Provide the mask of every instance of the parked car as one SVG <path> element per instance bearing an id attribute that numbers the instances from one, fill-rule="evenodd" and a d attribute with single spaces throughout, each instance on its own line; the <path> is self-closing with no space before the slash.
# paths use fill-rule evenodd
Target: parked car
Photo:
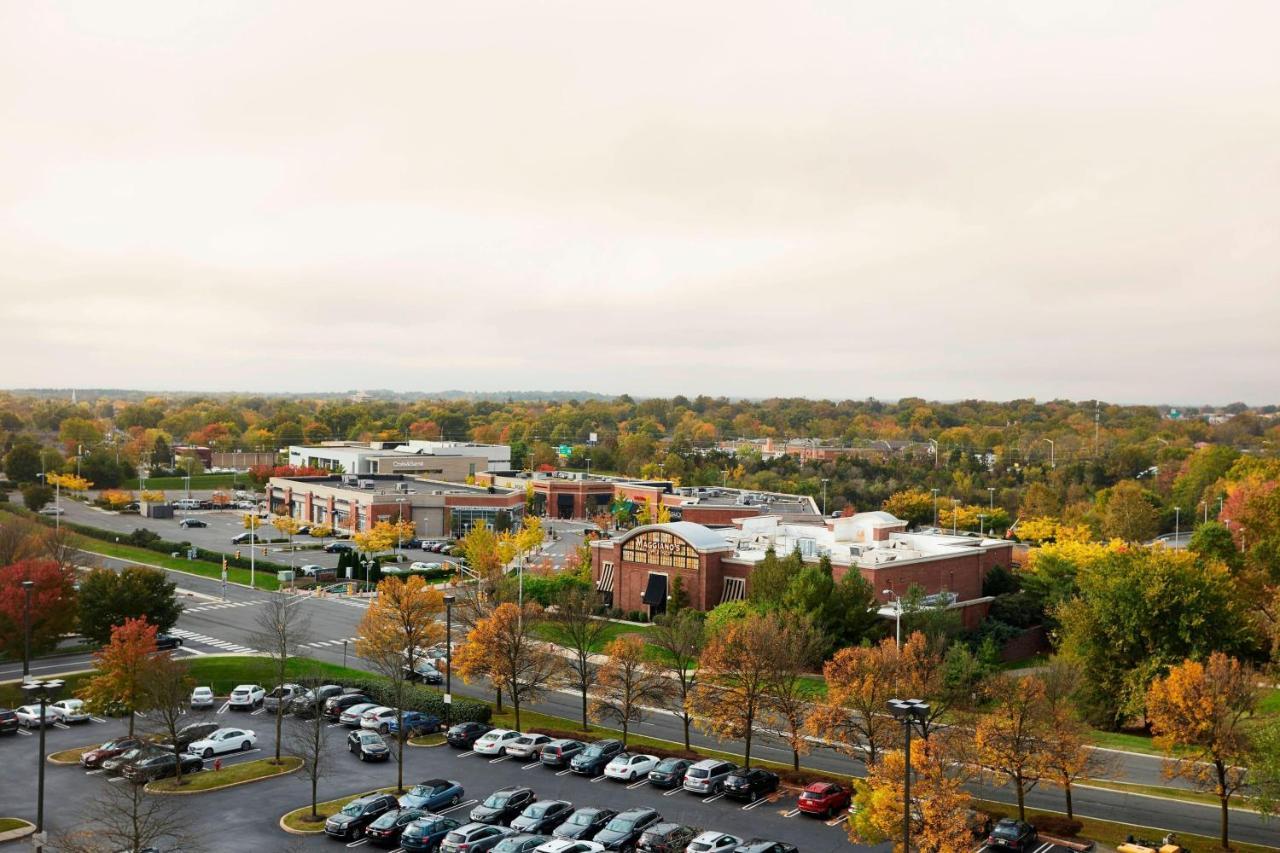
<path id="1" fill-rule="evenodd" d="M 21 706 L 13 710 L 20 725 L 28 729 L 50 725 L 57 721 L 57 716 L 47 704 L 43 709 L 39 704 Z"/>
<path id="2" fill-rule="evenodd" d="M 83 701 L 78 699 L 58 700 L 47 707 L 54 715 L 56 720 L 63 723 L 79 723 L 89 721 L 90 715 Z"/>
<path id="3" fill-rule="evenodd" d="M 12 709 L 4 708 L 0 708 L 0 733 L 16 733 L 20 727 L 20 723 L 15 713 Z"/>
<path id="4" fill-rule="evenodd" d="M 439 848 L 442 853 L 486 853 L 499 841 L 515 832 L 506 827 L 475 822 L 471 822 L 447 833 Z"/>
<path id="5" fill-rule="evenodd" d="M 185 518 L 178 523 L 180 527 L 185 529 L 192 528 L 207 528 L 208 524 L 203 520 L 195 518 Z"/>
<path id="6" fill-rule="evenodd" d="M 629 782 L 645 777 L 657 764 L 659 759 L 655 756 L 636 753 L 622 752 L 615 756 L 604 768 L 604 775 L 609 778 L 620 781 Z"/>
<path id="7" fill-rule="evenodd" d="M 360 727 L 366 729 L 374 730 L 386 734 L 389 730 L 389 721 L 394 721 L 399 712 L 394 708 L 386 706 L 376 706 L 365 711 L 361 716 Z"/>
<path id="8" fill-rule="evenodd" d="M 185 748 L 188 752 L 207 758 L 222 754 L 239 751 L 248 751 L 256 745 L 256 735 L 253 730 L 234 728 L 219 728 L 204 738 L 193 742 Z"/>
<path id="9" fill-rule="evenodd" d="M 316 564 L 304 564 L 298 570 L 298 576 L 303 577 L 315 577 L 319 574 L 326 573 L 333 573 L 335 570 Z"/>
<path id="10" fill-rule="evenodd" d="M 568 838 L 554 838 L 535 848 L 534 853 L 602 853 L 606 849 L 601 844 L 591 841 Z"/>
<path id="11" fill-rule="evenodd" d="M 635 849 L 641 836 L 649 827 L 662 821 L 661 815 L 653 808 L 633 808 L 619 813 L 606 824 L 593 839 L 607 850 L 616 851 L 631 851 Z"/>
<path id="12" fill-rule="evenodd" d="M 686 849 L 689 853 L 729 853 L 744 842 L 742 838 L 717 831 L 704 831 L 693 838 L 689 843 Z"/>
<path id="13" fill-rule="evenodd" d="M 411 670 L 406 664 L 404 668 L 406 675 L 410 681 L 420 681 L 427 684 L 439 684 L 443 682 L 444 676 L 436 666 L 428 658 L 424 657 L 415 661 Z"/>
<path id="14" fill-rule="evenodd" d="M 723 782 L 725 797 L 752 802 L 767 794 L 777 791 L 780 781 L 778 774 L 766 769 L 758 768 L 740 769 L 730 774 Z"/>
<path id="15" fill-rule="evenodd" d="M 365 829 L 384 813 L 398 808 L 396 798 L 388 794 L 372 794 L 352 800 L 336 814 L 331 816 L 325 823 L 325 834 L 353 842 L 362 835 Z"/>
<path id="16" fill-rule="evenodd" d="M 528 853 L 550 840 L 549 836 L 522 832 L 504 838 L 497 842 L 491 849 L 491 853 Z"/>
<path id="17" fill-rule="evenodd" d="M 765 839 L 753 838 L 744 842 L 735 849 L 734 853 L 798 853 L 798 848 L 794 845 L 788 843 L 773 841 Z"/>
<path id="18" fill-rule="evenodd" d="M 813 782 L 801 792 L 797 802 L 798 809 L 801 813 L 829 818 L 835 814 L 849 807 L 851 800 L 850 790 L 841 785 L 828 782 Z"/>
<path id="19" fill-rule="evenodd" d="M 459 803 L 466 794 L 461 783 L 451 780 L 436 778 L 426 780 L 416 785 L 405 794 L 399 797 L 400 806 L 407 808 L 421 808 L 433 813 L 437 809 Z"/>
<path id="20" fill-rule="evenodd" d="M 129 750 L 142 746 L 144 742 L 141 738 L 126 736 L 109 741 L 94 749 L 88 750 L 80 756 L 80 765 L 87 769 L 99 768 L 105 760 L 118 756 Z"/>
<path id="21" fill-rule="evenodd" d="M 248 531 L 235 535 L 231 540 L 232 544 L 254 544 L 267 541 L 261 534 L 257 534 L 253 531 Z"/>
<path id="22" fill-rule="evenodd" d="M 306 689 L 290 701 L 289 710 L 296 716 L 303 718 L 309 718 L 315 713 L 322 713 L 328 700 L 343 694 L 344 688 L 340 685 L 332 684 Z"/>
<path id="23" fill-rule="evenodd" d="M 543 745 L 539 754 L 541 763 L 545 766 L 556 768 L 567 767 L 574 756 L 578 754 L 585 748 L 585 744 L 580 741 L 569 739 L 554 739 Z"/>
<path id="24" fill-rule="evenodd" d="M 503 729 L 491 729 L 476 740 L 471 748 L 477 753 L 484 755 L 500 755 L 504 754 L 506 746 L 521 736 L 519 732 Z"/>
<path id="25" fill-rule="evenodd" d="M 496 790 L 480 804 L 474 807 L 470 814 L 471 822 L 506 825 L 523 811 L 525 807 L 536 800 L 536 795 L 530 788 L 513 786 Z"/>
<path id="26" fill-rule="evenodd" d="M 178 764 L 172 751 L 166 750 L 124 765 L 121 772 L 126 779 L 135 782 L 143 783 L 175 775 Z M 185 753 L 181 755 L 181 769 L 184 774 L 197 772 L 203 769 L 203 760 L 198 756 Z"/>
<path id="27" fill-rule="evenodd" d="M 383 812 L 365 831 L 365 835 L 371 844 L 383 847 L 399 847 L 399 840 L 406 826 L 415 820 L 425 817 L 428 813 L 420 809 L 412 808 L 401 808 Z"/>
<path id="28" fill-rule="evenodd" d="M 176 746 L 181 750 L 186 750 L 193 743 L 211 735 L 221 727 L 215 722 L 200 722 L 189 724 L 177 730 L 177 741 Z"/>
<path id="29" fill-rule="evenodd" d="M 39 514 L 49 516 L 57 516 L 64 515 L 65 511 L 59 506 L 52 505 L 41 508 L 38 512 Z"/>
<path id="30" fill-rule="evenodd" d="M 233 689 L 229 697 L 228 706 L 229 710 L 249 710 L 261 706 L 265 699 L 266 690 L 259 685 L 251 684 L 242 684 Z"/>
<path id="31" fill-rule="evenodd" d="M 390 751 L 384 739 L 376 732 L 362 729 L 351 732 L 347 741 L 349 752 L 356 755 L 361 761 L 386 761 L 390 756 Z"/>
<path id="32" fill-rule="evenodd" d="M 156 647 L 158 651 L 174 650 L 183 646 L 184 642 L 181 638 L 168 633 L 157 633 L 155 639 Z"/>
<path id="33" fill-rule="evenodd" d="M 717 794 L 723 791 L 725 779 L 738 768 L 733 763 L 714 759 L 706 759 L 697 762 L 690 766 L 686 774 L 683 784 L 684 791 L 699 794 Z"/>
<path id="34" fill-rule="evenodd" d="M 212 689 L 206 686 L 199 686 L 193 689 L 190 700 L 190 707 L 193 709 L 201 709 L 214 707 L 215 699 Z"/>
<path id="35" fill-rule="evenodd" d="M 573 812 L 573 804 L 563 800 L 546 800 L 534 802 L 524 808 L 510 823 L 511 828 L 527 833 L 548 835 Z"/>
<path id="36" fill-rule="evenodd" d="M 668 822 L 654 824 L 641 835 L 637 845 L 637 849 L 646 853 L 682 853 L 695 836 L 695 830 L 683 824 Z"/>
<path id="37" fill-rule="evenodd" d="M 380 707 L 377 703 L 367 702 L 355 704 L 350 706 L 340 714 L 339 721 L 341 724 L 350 728 L 360 728 L 363 714 L 369 710 Z"/>
<path id="38" fill-rule="evenodd" d="M 397 734 L 400 730 L 400 723 L 403 722 L 405 736 L 409 738 L 439 732 L 443 725 L 439 718 L 421 711 L 404 711 L 399 722 L 394 715 L 387 721 L 386 729 L 389 734 Z"/>
<path id="39" fill-rule="evenodd" d="M 506 753 L 516 758 L 540 760 L 541 749 L 552 740 L 549 736 L 535 733 L 522 735 L 506 745 Z"/>
<path id="40" fill-rule="evenodd" d="M 435 571 L 442 568 L 442 563 L 434 562 L 413 561 L 408 568 L 412 572 L 420 572 Z"/>
<path id="41" fill-rule="evenodd" d="M 449 728 L 446 734 L 446 740 L 454 748 L 471 749 L 477 739 L 492 730 L 492 726 L 484 723 L 474 722 L 463 722 Z"/>
<path id="42" fill-rule="evenodd" d="M 462 825 L 458 820 L 445 816 L 429 814 L 412 822 L 405 827 L 400 837 L 401 849 L 410 853 L 429 853 L 438 849 L 445 836 Z"/>
<path id="43" fill-rule="evenodd" d="M 112 757 L 104 759 L 100 765 L 104 772 L 110 775 L 120 774 L 127 765 L 137 761 L 165 751 L 153 743 L 143 742 L 137 746 L 126 750 Z"/>
<path id="44" fill-rule="evenodd" d="M 590 744 L 570 761 L 570 768 L 575 774 L 594 777 L 601 774 L 609 761 L 624 749 L 621 741 L 611 739 L 598 741 Z"/>
<path id="45" fill-rule="evenodd" d="M 262 706 L 269 710 L 276 710 L 282 707 L 287 708 L 290 702 L 297 696 L 301 695 L 304 690 L 303 686 L 293 683 L 286 683 L 275 687 L 264 695 Z"/>
<path id="46" fill-rule="evenodd" d="M 588 807 L 575 810 L 568 818 L 553 830 L 553 836 L 561 838 L 584 840 L 591 840 L 601 828 L 618 813 L 614 810 Z"/>
<path id="47" fill-rule="evenodd" d="M 667 789 L 679 787 L 683 784 L 686 773 L 692 762 L 686 759 L 672 758 L 664 758 L 650 771 L 648 776 L 650 784 L 656 787 Z"/>
<path id="48" fill-rule="evenodd" d="M 327 553 L 352 552 L 356 550 L 354 544 L 344 541 L 334 541 L 325 545 L 323 549 Z"/>
<path id="49" fill-rule="evenodd" d="M 361 704 L 372 706 L 371 698 L 361 693 L 348 693 L 326 699 L 324 705 L 324 713 L 326 717 L 337 721 L 346 710 Z"/>
<path id="50" fill-rule="evenodd" d="M 1034 826 L 1026 822 L 1008 818 L 1002 818 L 996 823 L 987 839 L 986 843 L 989 848 L 993 848 L 1017 851 L 1033 850 L 1039 836 Z"/>

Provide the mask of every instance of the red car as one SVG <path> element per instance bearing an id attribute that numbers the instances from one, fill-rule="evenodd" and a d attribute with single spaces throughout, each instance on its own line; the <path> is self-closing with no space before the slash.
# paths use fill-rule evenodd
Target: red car
<path id="1" fill-rule="evenodd" d="M 135 737 L 122 737 L 117 739 L 110 741 L 95 749 L 90 750 L 82 754 L 80 761 L 81 766 L 92 769 L 100 767 L 104 760 L 118 756 L 126 751 L 143 745 L 142 739 Z"/>
<path id="2" fill-rule="evenodd" d="M 851 795 L 848 789 L 838 784 L 826 782 L 816 782 L 807 786 L 798 798 L 798 807 L 801 812 L 813 815 L 820 815 L 828 818 L 846 808 L 850 805 Z"/>

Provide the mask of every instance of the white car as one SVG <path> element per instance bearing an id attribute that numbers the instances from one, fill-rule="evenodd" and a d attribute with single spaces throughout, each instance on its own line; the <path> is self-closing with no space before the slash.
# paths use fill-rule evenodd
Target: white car
<path id="1" fill-rule="evenodd" d="M 41 707 L 37 704 L 18 707 L 14 711 L 20 725 L 29 729 L 42 725 Z M 51 724 L 57 720 L 56 715 L 48 705 L 44 708 L 43 724 Z"/>
<path id="2" fill-rule="evenodd" d="M 553 739 L 543 734 L 526 734 L 510 742 L 506 747 L 507 754 L 515 758 L 532 759 L 539 759 L 543 747 Z"/>
<path id="3" fill-rule="evenodd" d="M 39 509 L 39 514 L 50 516 L 59 516 L 65 514 L 65 512 L 60 506 L 47 506 Z"/>
<path id="4" fill-rule="evenodd" d="M 522 736 L 520 732 L 502 729 L 493 729 L 483 735 L 474 742 L 473 751 L 483 755 L 501 755 L 505 753 L 506 746 Z"/>
<path id="5" fill-rule="evenodd" d="M 364 712 L 380 707 L 375 703 L 359 703 L 348 708 L 339 715 L 339 722 L 343 725 L 352 728 L 360 728 Z"/>
<path id="6" fill-rule="evenodd" d="M 86 722 L 91 718 L 83 701 L 78 699 L 67 699 L 58 701 L 47 706 L 49 712 L 51 712 L 55 719 L 64 723 L 71 723 Z"/>
<path id="7" fill-rule="evenodd" d="M 596 842 L 567 838 L 553 838 L 553 839 L 535 848 L 533 853 L 603 853 L 606 848 L 601 844 Z"/>
<path id="8" fill-rule="evenodd" d="M 630 782 L 645 776 L 655 767 L 659 760 L 656 756 L 634 753 L 622 752 L 613 758 L 606 766 L 604 770 L 604 775 L 611 779 Z"/>
<path id="9" fill-rule="evenodd" d="M 409 567 L 409 571 L 433 571 L 441 568 L 441 563 L 431 562 L 414 561 Z"/>
<path id="10" fill-rule="evenodd" d="M 314 577 L 317 573 L 326 571 L 325 567 L 315 564 L 308 564 L 300 567 L 299 571 L 299 575 L 303 577 Z"/>
<path id="11" fill-rule="evenodd" d="M 364 729 L 375 730 L 385 734 L 388 730 L 390 722 L 395 720 L 398 713 L 396 709 L 386 706 L 376 706 L 365 711 L 361 716 L 360 727 Z"/>
<path id="12" fill-rule="evenodd" d="M 242 684 L 233 689 L 230 695 L 228 705 L 229 709 L 251 709 L 259 706 L 264 702 L 266 691 L 262 686 L 254 684 Z"/>
<path id="13" fill-rule="evenodd" d="M 208 708 L 214 706 L 214 695 L 212 689 L 206 686 L 203 686 L 194 688 L 190 700 L 190 707 L 194 709 L 203 708 Z"/>
<path id="14" fill-rule="evenodd" d="M 696 836 L 687 846 L 686 851 L 693 853 L 726 853 L 733 850 L 744 843 L 742 838 L 716 831 L 705 831 Z"/>
<path id="15" fill-rule="evenodd" d="M 191 743 L 186 750 L 192 754 L 207 758 L 224 753 L 250 750 L 256 743 L 256 735 L 253 730 L 230 728 L 221 728 L 211 733 L 207 738 Z"/>

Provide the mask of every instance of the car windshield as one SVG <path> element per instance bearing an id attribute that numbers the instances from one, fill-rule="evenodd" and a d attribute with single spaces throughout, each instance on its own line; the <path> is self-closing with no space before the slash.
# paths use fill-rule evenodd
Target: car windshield
<path id="1" fill-rule="evenodd" d="M 606 829 L 614 831 L 623 832 L 630 831 L 633 827 L 638 818 L 634 816 L 627 817 L 619 816 L 614 818 L 606 825 Z"/>
<path id="2" fill-rule="evenodd" d="M 598 757 L 604 753 L 604 748 L 602 747 L 593 745 L 586 748 L 584 755 L 591 758 Z"/>
<path id="3" fill-rule="evenodd" d="M 549 802 L 540 802 L 529 806 L 525 811 L 525 815 L 531 817 L 544 817 L 551 805 Z"/>
<path id="4" fill-rule="evenodd" d="M 595 819 L 597 813 L 591 812 L 576 812 L 570 819 L 568 823 L 579 826 L 589 826 Z"/>
<path id="5" fill-rule="evenodd" d="M 484 801 L 483 806 L 491 808 L 500 808 L 505 807 L 511 795 L 507 793 L 496 793 L 491 795 Z"/>
<path id="6" fill-rule="evenodd" d="M 466 841 L 466 833 L 456 832 L 451 832 L 446 836 L 446 840 L 455 844 L 461 843 Z"/>
<path id="7" fill-rule="evenodd" d="M 378 818 L 372 825 L 375 828 L 381 829 L 390 828 L 395 825 L 398 815 L 396 811 L 389 811 Z"/>
<path id="8" fill-rule="evenodd" d="M 996 825 L 992 834 L 999 837 L 1006 838 L 1016 838 L 1019 833 L 1017 825 L 1012 824 Z"/>

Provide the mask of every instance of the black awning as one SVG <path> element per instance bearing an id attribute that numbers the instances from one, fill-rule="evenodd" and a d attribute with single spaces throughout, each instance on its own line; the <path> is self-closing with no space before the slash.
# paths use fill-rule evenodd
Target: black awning
<path id="1" fill-rule="evenodd" d="M 656 606 L 665 604 L 667 597 L 667 576 L 662 574 L 650 573 L 642 598 L 642 602 L 647 605 Z"/>

